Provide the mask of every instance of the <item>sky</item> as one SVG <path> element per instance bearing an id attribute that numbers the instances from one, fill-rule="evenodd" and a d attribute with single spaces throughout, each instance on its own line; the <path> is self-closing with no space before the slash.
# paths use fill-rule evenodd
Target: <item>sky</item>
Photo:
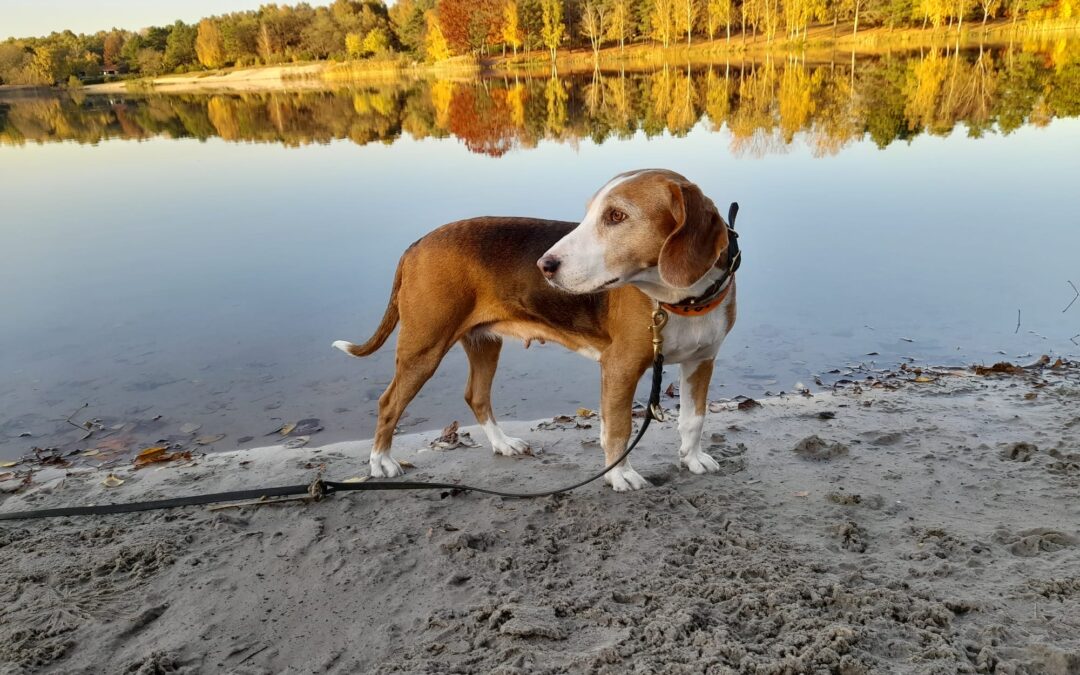
<path id="1" fill-rule="evenodd" d="M 164 25 L 179 19 L 189 22 L 207 16 L 256 8 L 270 0 L 93 0 L 0 0 L 0 38 L 41 36 L 68 28 L 77 33 L 90 33 L 114 27 L 135 30 L 152 25 Z"/>

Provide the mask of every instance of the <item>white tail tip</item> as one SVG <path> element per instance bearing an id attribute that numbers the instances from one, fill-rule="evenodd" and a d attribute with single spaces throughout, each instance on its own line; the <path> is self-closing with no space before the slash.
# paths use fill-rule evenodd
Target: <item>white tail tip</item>
<path id="1" fill-rule="evenodd" d="M 332 347 L 338 349 L 347 354 L 351 355 L 349 349 L 354 346 L 353 343 L 347 341 L 341 340 L 337 340 L 332 343 Z"/>

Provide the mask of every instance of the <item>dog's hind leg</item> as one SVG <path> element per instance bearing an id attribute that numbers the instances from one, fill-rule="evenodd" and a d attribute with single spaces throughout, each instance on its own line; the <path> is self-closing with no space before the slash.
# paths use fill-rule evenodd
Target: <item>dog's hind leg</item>
<path id="1" fill-rule="evenodd" d="M 404 473 L 400 464 L 392 458 L 390 452 L 393 435 L 398 422 L 406 407 L 434 373 L 448 349 L 448 345 L 440 344 L 413 346 L 404 331 L 399 338 L 396 356 L 395 375 L 386 390 L 379 399 L 379 410 L 373 446 L 370 457 L 370 473 L 372 477 L 395 477 Z"/>
<path id="2" fill-rule="evenodd" d="M 494 335 L 467 334 L 461 341 L 469 362 L 470 369 L 465 391 L 465 399 L 485 433 L 495 453 L 509 456 L 523 454 L 529 452 L 529 445 L 523 440 L 507 436 L 498 424 L 493 413 L 491 403 L 491 386 L 497 366 L 503 339 Z"/>

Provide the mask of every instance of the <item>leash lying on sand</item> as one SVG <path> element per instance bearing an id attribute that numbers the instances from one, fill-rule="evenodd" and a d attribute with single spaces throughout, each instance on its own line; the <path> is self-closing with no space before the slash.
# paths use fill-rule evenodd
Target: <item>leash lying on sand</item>
<path id="1" fill-rule="evenodd" d="M 384 490 L 444 490 L 443 497 L 469 492 L 473 492 L 508 498 L 539 498 L 571 491 L 599 479 L 621 463 L 639 443 L 653 418 L 662 422 L 664 418 L 660 404 L 663 362 L 662 348 L 663 344 L 662 331 L 668 320 L 668 314 L 658 307 L 653 314 L 652 330 L 654 355 L 649 402 L 642 425 L 633 440 L 616 460 L 599 472 L 572 485 L 546 491 L 519 493 L 452 483 L 417 481 L 388 481 L 340 482 L 315 479 L 312 483 L 257 489 L 240 490 L 139 502 L 66 507 L 5 513 L 0 513 L 0 521 L 33 519 L 85 515 L 100 515 L 135 512 L 228 502 L 300 495 L 306 495 L 315 501 L 338 492 Z"/>
<path id="2" fill-rule="evenodd" d="M 539 498 L 569 492 L 601 478 L 621 463 L 639 443 L 653 419 L 663 422 L 664 418 L 660 402 L 663 362 L 663 339 L 662 332 L 668 321 L 668 313 L 661 304 L 656 304 L 651 325 L 653 352 L 652 379 L 648 404 L 642 425 L 633 439 L 619 457 L 601 471 L 572 485 L 546 491 L 519 493 L 452 483 L 417 481 L 401 481 L 369 480 L 361 482 L 345 482 L 327 481 L 317 478 L 312 483 L 257 489 L 241 490 L 130 503 L 77 506 L 4 513 L 0 513 L 0 521 L 37 519 L 54 517 L 115 514 L 249 500 L 256 500 L 258 504 L 269 504 L 275 501 L 261 501 L 273 497 L 286 497 L 304 495 L 315 501 L 338 492 L 388 490 L 444 490 L 443 497 L 469 492 L 519 499 Z M 722 289 L 741 263 L 734 223 L 739 204 L 733 202 L 729 208 L 728 221 L 729 245 L 727 265 L 718 287 Z"/>

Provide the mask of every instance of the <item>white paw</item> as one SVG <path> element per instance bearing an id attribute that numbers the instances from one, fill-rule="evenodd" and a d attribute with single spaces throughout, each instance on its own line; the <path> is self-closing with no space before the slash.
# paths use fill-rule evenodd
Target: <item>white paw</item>
<path id="1" fill-rule="evenodd" d="M 641 489 L 649 485 L 648 481 L 632 468 L 627 461 L 620 466 L 615 467 L 604 476 L 605 481 L 617 492 L 626 492 Z"/>
<path id="2" fill-rule="evenodd" d="M 398 462 L 391 457 L 389 452 L 372 452 L 369 461 L 371 478 L 393 478 L 404 474 L 404 470 Z"/>
<path id="3" fill-rule="evenodd" d="M 528 443 L 524 440 L 503 435 L 502 439 L 496 439 L 492 441 L 492 445 L 494 453 L 506 456 L 511 456 L 527 454 L 531 454 L 531 449 Z"/>
<path id="4" fill-rule="evenodd" d="M 708 473 L 719 471 L 720 467 L 719 463 L 708 454 L 699 449 L 682 456 L 680 461 L 690 472 L 698 475 Z"/>

